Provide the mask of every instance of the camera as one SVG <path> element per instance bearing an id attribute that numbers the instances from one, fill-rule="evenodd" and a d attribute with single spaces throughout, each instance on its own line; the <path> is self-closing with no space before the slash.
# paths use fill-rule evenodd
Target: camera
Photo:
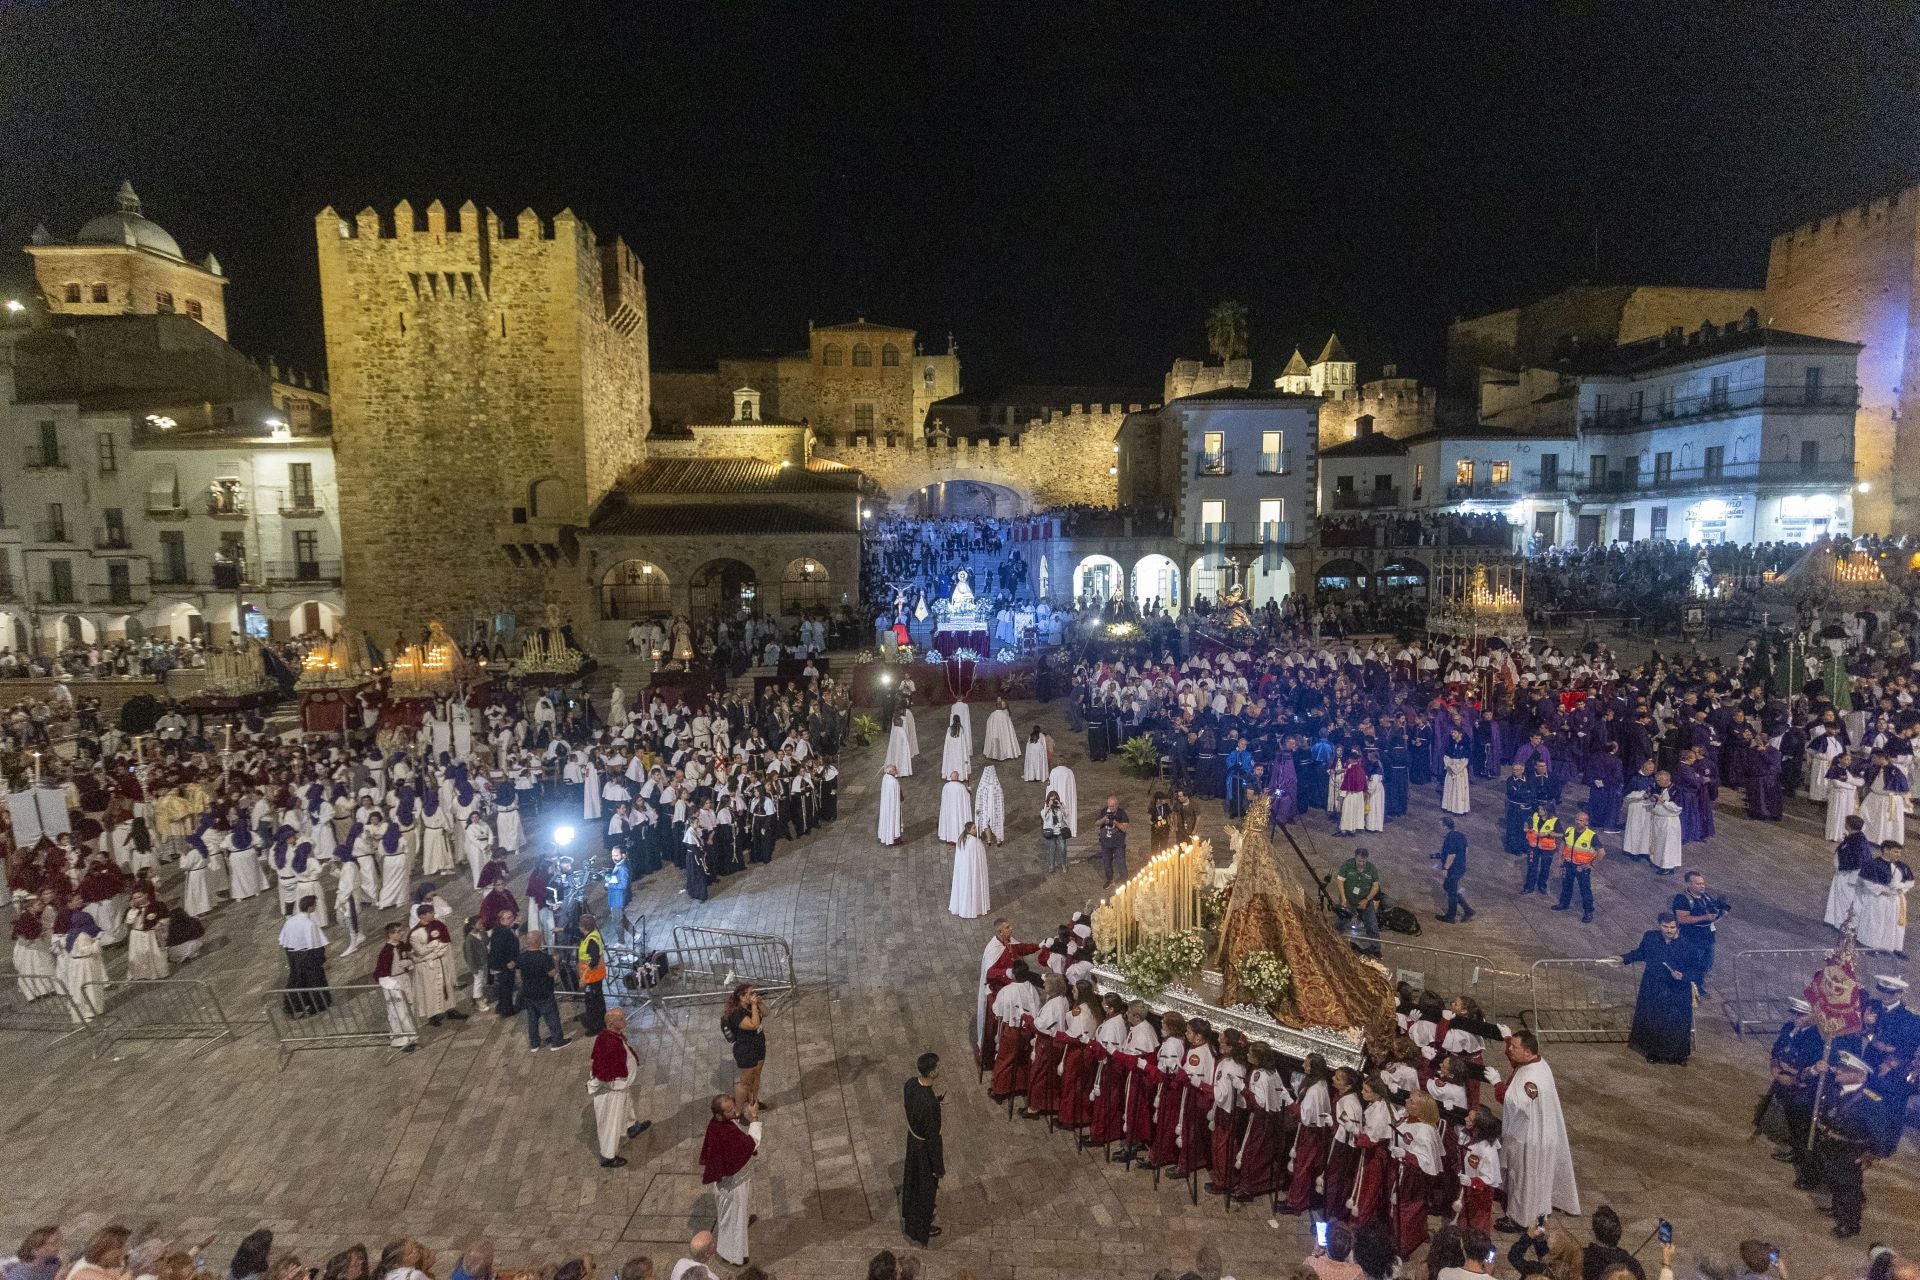
<path id="1" fill-rule="evenodd" d="M 1323 1249 L 1327 1248 L 1328 1238 L 1328 1223 L 1325 1219 L 1314 1222 L 1314 1235 L 1316 1247 Z"/>
<path id="2" fill-rule="evenodd" d="M 1662 1217 L 1659 1221 L 1656 1234 L 1659 1241 L 1662 1245 L 1672 1244 L 1673 1236 L 1672 1224 Z"/>

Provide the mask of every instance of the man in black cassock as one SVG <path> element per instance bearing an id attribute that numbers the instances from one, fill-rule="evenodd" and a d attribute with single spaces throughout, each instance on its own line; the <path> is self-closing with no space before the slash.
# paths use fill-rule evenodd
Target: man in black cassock
<path id="1" fill-rule="evenodd" d="M 1682 938 L 1676 915 L 1670 911 L 1658 914 L 1658 929 L 1645 932 L 1637 948 L 1619 957 L 1617 963 L 1642 963 L 1644 967 L 1639 986 L 1628 1047 L 1640 1052 L 1651 1063 L 1685 1065 L 1692 1048 L 1693 987 L 1700 974 L 1700 959 L 1693 945 Z"/>
<path id="2" fill-rule="evenodd" d="M 939 1055 L 930 1052 L 921 1054 L 916 1064 L 917 1077 L 904 1083 L 904 1098 L 907 1138 L 901 1194 L 903 1230 L 909 1238 L 924 1246 L 942 1230 L 933 1224 L 939 1179 L 945 1174 L 941 1133 L 941 1098 L 932 1089 L 938 1074 Z"/>

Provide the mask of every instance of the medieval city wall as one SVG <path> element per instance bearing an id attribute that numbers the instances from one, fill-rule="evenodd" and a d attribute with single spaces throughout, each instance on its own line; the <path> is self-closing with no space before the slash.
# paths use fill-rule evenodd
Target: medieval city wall
<path id="1" fill-rule="evenodd" d="M 1017 443 L 1013 440 L 926 438 L 913 434 L 893 439 L 847 441 L 845 436 L 820 436 L 813 456 L 859 468 L 884 489 L 890 501 L 901 502 L 921 488 L 944 481 L 971 480 L 1015 490 L 1035 507 L 1074 504 L 1113 505 L 1117 500 L 1115 437 L 1127 413 L 1124 404 L 1076 406 L 1046 422 L 1032 421 L 1022 429 Z"/>

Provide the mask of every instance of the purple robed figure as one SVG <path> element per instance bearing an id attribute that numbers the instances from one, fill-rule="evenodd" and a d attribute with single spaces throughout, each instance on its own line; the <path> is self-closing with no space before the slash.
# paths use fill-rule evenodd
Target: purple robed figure
<path id="1" fill-rule="evenodd" d="M 1299 784 L 1292 751 L 1282 748 L 1277 754 L 1271 769 L 1272 782 L 1271 793 L 1270 824 L 1276 825 L 1293 822 L 1298 815 L 1299 803 Z"/>
<path id="2" fill-rule="evenodd" d="M 1748 816 L 1757 820 L 1779 821 L 1783 815 L 1783 801 L 1780 775 L 1783 755 L 1779 749 L 1769 745 L 1761 750 L 1751 750 L 1746 753 L 1746 780 L 1745 797 Z"/>
<path id="3" fill-rule="evenodd" d="M 1711 809 L 1706 797 L 1706 788 L 1699 768 L 1693 764 L 1680 764 L 1674 772 L 1675 796 L 1681 807 L 1682 844 L 1699 842 L 1711 838 L 1713 831 Z"/>
<path id="4" fill-rule="evenodd" d="M 1608 831 L 1620 829 L 1622 817 L 1624 771 L 1622 762 L 1617 754 L 1609 751 L 1595 756 L 1586 771 L 1589 788 L 1588 809 L 1591 823 L 1597 830 Z"/>

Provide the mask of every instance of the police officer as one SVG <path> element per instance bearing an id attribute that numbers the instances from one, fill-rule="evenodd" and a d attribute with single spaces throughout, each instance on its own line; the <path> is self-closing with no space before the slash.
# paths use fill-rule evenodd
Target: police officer
<path id="1" fill-rule="evenodd" d="M 1526 824 L 1524 839 L 1527 850 L 1526 878 L 1522 894 L 1537 892 L 1544 896 L 1548 891 L 1552 867 L 1559 849 L 1560 835 L 1558 821 L 1550 801 L 1543 797 L 1535 799 L 1533 815 Z"/>
<path id="2" fill-rule="evenodd" d="M 1576 885 L 1581 895 L 1583 924 L 1593 920 L 1594 905 L 1591 880 L 1592 869 L 1607 853 L 1597 842 L 1597 834 L 1589 823 L 1589 814 L 1584 811 L 1577 811 L 1573 826 L 1561 835 L 1562 876 L 1559 901 L 1553 909 L 1559 911 L 1569 910 Z"/>
<path id="3" fill-rule="evenodd" d="M 1865 1060 L 1845 1051 L 1832 1060 L 1832 1079 L 1823 1093 L 1820 1114 L 1815 1124 L 1814 1151 L 1819 1173 L 1832 1198 L 1833 1235 L 1845 1239 L 1858 1234 L 1865 1203 L 1863 1180 L 1865 1167 L 1880 1155 L 1877 1140 L 1882 1098 L 1866 1086 L 1869 1070 Z"/>
<path id="4" fill-rule="evenodd" d="M 1786 1132 L 1786 1146 L 1775 1152 L 1774 1159 L 1796 1165 L 1796 1187 L 1805 1191 L 1814 1187 L 1814 1174 L 1807 1151 L 1808 1132 L 1812 1117 L 1816 1069 L 1825 1052 L 1823 1037 L 1810 1021 L 1811 1005 L 1797 996 L 1787 1002 L 1794 1016 L 1781 1027 L 1770 1053 L 1772 1083 L 1756 1109 L 1753 1125 L 1758 1132 L 1771 1106 L 1778 1103 Z"/>

